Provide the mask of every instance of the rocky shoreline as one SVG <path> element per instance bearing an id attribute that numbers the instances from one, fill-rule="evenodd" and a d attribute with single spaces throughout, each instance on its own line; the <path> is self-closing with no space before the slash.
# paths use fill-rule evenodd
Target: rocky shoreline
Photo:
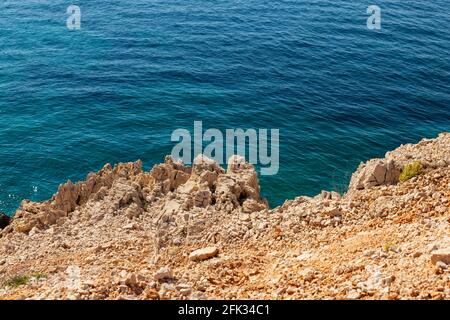
<path id="1" fill-rule="evenodd" d="M 361 165 L 353 175 L 346 195 L 325 191 L 315 197 L 301 196 L 271 210 L 261 197 L 257 174 L 252 166 L 235 155 L 225 170 L 209 159 L 201 156 L 196 158 L 191 168 L 166 157 L 164 163 L 153 167 L 150 172 L 143 172 L 140 161 L 112 166 L 107 164 L 97 173 L 90 173 L 84 182 L 62 184 L 52 199 L 42 202 L 23 201 L 11 220 L 0 217 L 0 299 L 331 299 L 450 299 L 450 133 L 442 133 L 435 139 L 425 139 L 416 144 L 403 145 L 387 154 L 384 159 L 373 159 Z"/>

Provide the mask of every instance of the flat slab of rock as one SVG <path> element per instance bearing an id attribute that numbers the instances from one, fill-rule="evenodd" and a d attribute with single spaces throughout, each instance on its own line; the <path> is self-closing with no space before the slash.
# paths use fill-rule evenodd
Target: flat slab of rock
<path id="1" fill-rule="evenodd" d="M 172 270 L 168 267 L 164 267 L 160 269 L 154 274 L 154 277 L 155 281 L 160 281 L 173 278 L 173 274 Z"/>
<path id="2" fill-rule="evenodd" d="M 446 264 L 450 264 L 450 247 L 447 248 L 433 251 L 431 254 L 431 260 L 433 264 L 435 264 L 439 261 L 441 261 Z"/>
<path id="3" fill-rule="evenodd" d="M 189 259 L 192 261 L 202 261 L 213 257 L 217 255 L 218 253 L 218 249 L 215 247 L 208 247 L 200 249 L 194 251 L 189 255 Z"/>

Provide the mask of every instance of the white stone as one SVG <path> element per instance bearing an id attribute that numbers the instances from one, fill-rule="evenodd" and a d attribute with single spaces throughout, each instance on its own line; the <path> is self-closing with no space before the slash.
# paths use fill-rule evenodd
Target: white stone
<path id="1" fill-rule="evenodd" d="M 154 275 L 154 280 L 156 281 L 160 281 L 164 280 L 171 279 L 173 278 L 173 274 L 172 270 L 168 267 L 162 267 L 164 268 L 160 268 Z"/>
<path id="2" fill-rule="evenodd" d="M 137 228 L 137 225 L 135 223 L 131 223 L 129 224 L 128 224 L 124 226 L 123 227 L 124 230 L 133 230 Z"/>
<path id="3" fill-rule="evenodd" d="M 199 249 L 192 252 L 191 253 L 189 256 L 189 260 L 194 261 L 200 261 L 208 259 L 217 255 L 218 253 L 218 249 L 215 247 L 207 247 L 205 248 Z"/>
<path id="4" fill-rule="evenodd" d="M 362 295 L 358 292 L 354 290 L 353 290 L 348 293 L 346 298 L 350 300 L 356 300 L 360 298 L 361 296 Z"/>

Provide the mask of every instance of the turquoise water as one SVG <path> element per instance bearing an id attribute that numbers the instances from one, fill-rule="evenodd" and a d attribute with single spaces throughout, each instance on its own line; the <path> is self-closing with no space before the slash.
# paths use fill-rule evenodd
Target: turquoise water
<path id="1" fill-rule="evenodd" d="M 372 31 L 366 28 L 368 1 L 323 0 L 319 1 L 272 1 L 126 0 L 67 1 L 55 0 L 3 0 L 0 5 L 0 211 L 12 213 L 23 198 L 46 200 L 66 179 L 81 180 L 88 172 L 99 170 L 107 161 L 112 163 L 142 159 L 146 168 L 162 161 L 175 144 L 170 141 L 171 132 L 178 128 L 193 129 L 193 120 L 202 120 L 204 128 L 280 128 L 280 172 L 275 176 L 261 176 L 263 192 L 273 206 L 288 198 L 303 194 L 313 195 L 324 189 L 344 190 L 350 176 L 360 161 L 379 156 L 402 143 L 412 142 L 450 130 L 450 19 L 447 1 L 375 1 L 382 9 L 382 30 Z M 82 14 L 81 31 L 69 31 L 66 27 L 66 8 L 72 4 L 80 5 Z"/>

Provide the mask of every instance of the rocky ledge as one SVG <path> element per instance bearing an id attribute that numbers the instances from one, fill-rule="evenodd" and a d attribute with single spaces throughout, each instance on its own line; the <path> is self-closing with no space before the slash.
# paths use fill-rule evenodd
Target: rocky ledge
<path id="1" fill-rule="evenodd" d="M 236 299 L 450 299 L 450 133 L 441 133 L 438 138 L 402 146 L 386 155 L 384 159 L 374 159 L 360 165 L 353 175 L 346 195 L 325 191 L 314 197 L 301 196 L 273 209 L 261 198 L 257 175 L 253 167 L 238 156 L 232 157 L 226 170 L 202 155 L 196 158 L 192 167 L 175 162 L 170 157 L 147 173 L 142 170 L 140 161 L 112 166 L 108 164 L 97 173 L 89 174 L 85 182 L 63 184 L 49 201 L 41 202 L 24 201 L 11 220 L 0 216 L 0 299 L 206 299 L 213 298 Z"/>

